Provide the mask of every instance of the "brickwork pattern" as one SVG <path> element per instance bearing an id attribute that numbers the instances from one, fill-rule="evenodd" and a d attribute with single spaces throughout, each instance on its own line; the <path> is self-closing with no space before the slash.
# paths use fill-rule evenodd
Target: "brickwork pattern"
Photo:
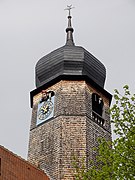
<path id="1" fill-rule="evenodd" d="M 0 148 L 0 162 L 1 160 L 0 167 L 0 180 L 49 180 L 49 178 L 44 172 L 37 168 L 32 165 L 25 160 L 24 160 L 11 152 L 3 147 L 1 145 Z"/>
<path id="2" fill-rule="evenodd" d="M 73 156 L 74 155 L 78 154 L 83 157 L 86 156 L 85 149 L 86 151 L 86 122 L 85 117 L 75 116 L 70 117 L 68 116 L 60 116 L 45 123 L 40 126 L 36 129 L 33 129 L 30 135 L 30 140 L 31 142 L 29 148 L 29 161 L 34 164 L 41 167 L 46 172 L 53 178 L 51 179 L 69 179 L 72 175 L 73 171 L 72 173 L 71 163 Z"/>
<path id="3" fill-rule="evenodd" d="M 65 80 L 58 83 L 45 90 L 47 91 L 51 90 L 55 92 L 55 96 L 54 117 L 40 125 L 36 127 L 36 123 L 37 105 L 41 97 L 41 93 L 35 95 L 33 102 L 34 102 L 32 116 L 30 136 L 29 145 L 28 160 L 38 166 L 45 170 L 50 176 L 52 180 L 68 180 L 73 179 L 73 173 L 71 163 L 73 155 L 77 155 L 81 158 L 82 157 L 87 157 L 86 162 L 94 158 L 93 150 L 93 146 L 96 146 L 96 138 L 99 136 L 105 137 L 111 139 L 111 135 L 110 124 L 109 116 L 107 112 L 109 107 L 109 100 L 102 94 L 84 81 L 67 81 Z M 100 95 L 104 102 L 104 114 L 105 124 L 103 128 L 92 119 L 92 93 L 96 93 Z"/>

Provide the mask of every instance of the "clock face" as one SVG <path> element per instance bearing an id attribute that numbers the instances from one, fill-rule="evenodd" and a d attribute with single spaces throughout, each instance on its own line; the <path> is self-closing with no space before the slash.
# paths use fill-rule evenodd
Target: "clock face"
<path id="1" fill-rule="evenodd" d="M 54 96 L 52 96 L 51 99 L 46 100 L 42 101 L 41 100 L 38 104 L 37 116 L 36 125 L 38 125 L 53 117 L 54 111 Z"/>
<path id="2" fill-rule="evenodd" d="M 48 100 L 50 101 L 45 101 L 40 108 L 38 112 L 38 119 L 42 121 L 43 120 L 44 120 L 49 117 L 50 113 L 51 114 L 53 110 L 53 105 L 52 101 Z"/>

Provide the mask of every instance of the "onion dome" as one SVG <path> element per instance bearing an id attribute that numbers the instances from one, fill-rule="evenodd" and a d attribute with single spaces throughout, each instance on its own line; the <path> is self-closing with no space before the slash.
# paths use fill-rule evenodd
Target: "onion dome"
<path id="1" fill-rule="evenodd" d="M 102 88 L 104 88 L 104 86 L 106 75 L 106 70 L 103 64 L 89 52 L 85 49 L 84 48 L 79 46 L 75 46 L 73 39 L 73 33 L 74 29 L 72 28 L 70 11 L 68 8 L 69 12 L 68 21 L 68 26 L 66 29 L 67 36 L 66 40 L 66 44 L 62 47 L 59 48 L 55 50 L 43 57 L 37 62 L 35 70 L 36 70 L 36 87 L 38 88 L 42 86 L 51 82 L 55 82 L 56 80 L 69 79 L 86 79 L 90 80 L 94 83 L 95 83 Z"/>

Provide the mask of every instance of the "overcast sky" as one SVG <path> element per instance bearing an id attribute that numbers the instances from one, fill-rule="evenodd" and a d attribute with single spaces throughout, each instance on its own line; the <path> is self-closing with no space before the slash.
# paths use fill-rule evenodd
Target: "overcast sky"
<path id="1" fill-rule="evenodd" d="M 67 26 L 67 12 L 63 10 L 67 7 L 66 6 L 71 4 L 75 7 L 72 11 L 72 22 L 74 29 L 74 40 L 76 45 L 82 46 L 90 52 L 102 62 L 106 66 L 107 72 L 107 77 L 105 87 L 106 90 L 113 94 L 113 90 L 116 88 L 121 90 L 124 84 L 129 84 L 133 93 L 135 88 L 135 53 L 135 0 L 0 0 L 0 80 L 0 132 L 0 144 L 17 154 L 25 158 L 27 157 L 28 144 L 31 115 L 30 101 L 29 94 L 31 90 L 35 89 L 35 63 L 42 57 L 55 49 L 64 45 L 66 37 L 65 30 Z"/>

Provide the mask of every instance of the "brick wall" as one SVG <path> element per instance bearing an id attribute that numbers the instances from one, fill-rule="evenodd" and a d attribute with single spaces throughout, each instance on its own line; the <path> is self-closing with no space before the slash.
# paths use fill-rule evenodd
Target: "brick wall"
<path id="1" fill-rule="evenodd" d="M 93 157 L 92 147 L 96 144 L 96 136 L 104 136 L 110 139 L 111 138 L 110 127 L 110 122 L 108 112 L 109 105 L 109 101 L 106 96 L 95 89 L 89 84 L 84 81 L 60 81 L 60 82 L 45 90 L 51 90 L 55 92 L 54 117 L 48 120 L 42 124 L 36 127 L 37 105 L 42 95 L 41 93 L 34 96 L 33 103 L 34 101 L 33 107 L 31 127 L 29 145 L 28 160 L 36 165 L 38 165 L 47 172 L 50 176 L 52 180 L 66 179 L 68 180 L 73 179 L 72 158 L 77 155 L 80 159 L 83 157 L 87 157 L 86 162 Z M 105 123 L 103 127 L 92 119 L 92 101 L 91 99 L 92 93 L 96 93 L 95 92 L 101 96 L 104 102 L 104 115 Z"/>
<path id="2" fill-rule="evenodd" d="M 19 157 L 8 150 L 1 146 L 0 147 L 0 180 L 49 180 L 49 179 L 45 173 L 32 165 L 25 160 Z"/>

